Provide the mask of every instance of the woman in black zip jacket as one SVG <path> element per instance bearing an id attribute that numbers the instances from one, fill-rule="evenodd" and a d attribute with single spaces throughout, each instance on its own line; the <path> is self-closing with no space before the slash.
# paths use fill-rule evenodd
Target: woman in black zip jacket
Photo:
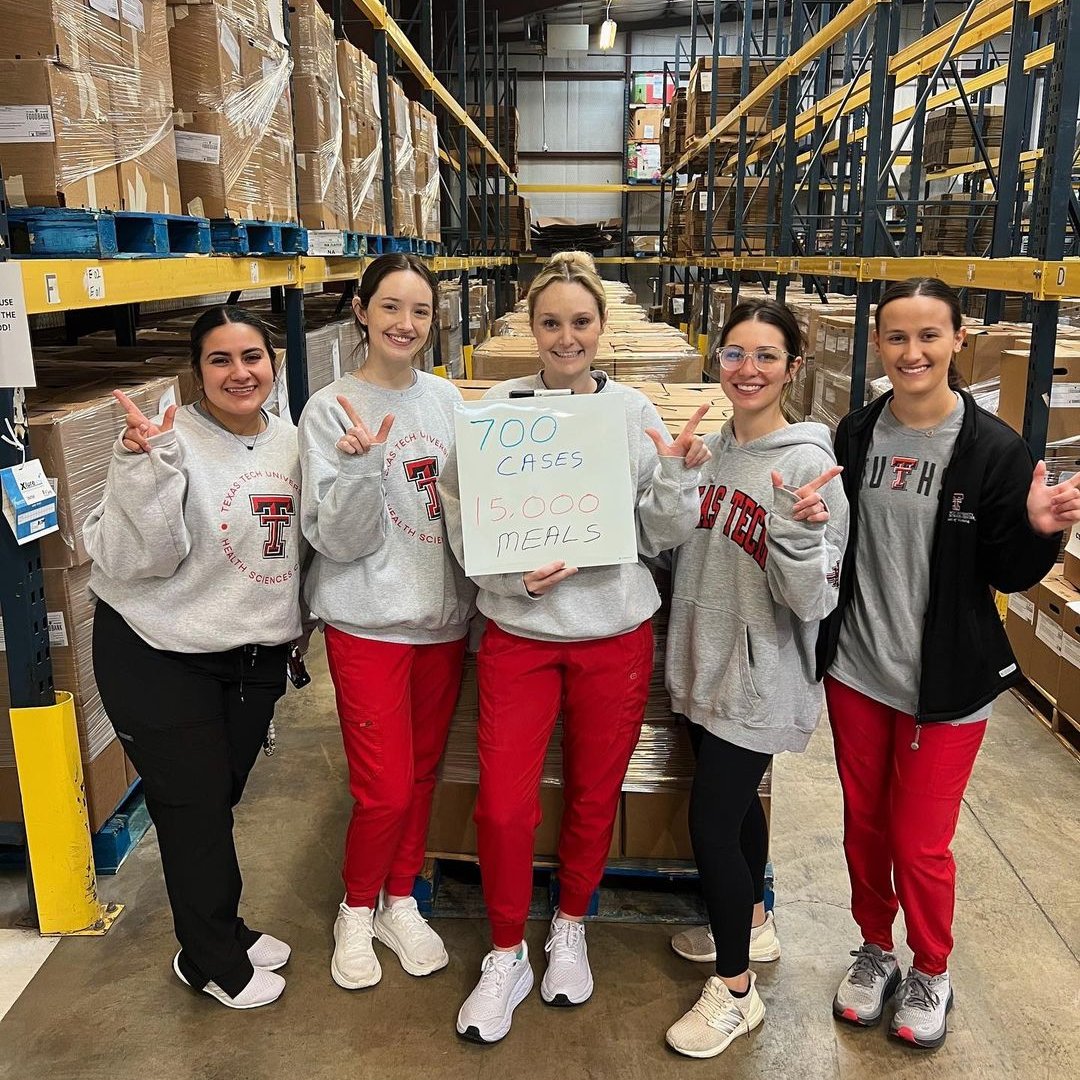
<path id="1" fill-rule="evenodd" d="M 1038 583 L 1055 562 L 1061 531 L 1080 518 L 1080 476 L 1051 488 L 1020 437 L 963 392 L 952 360 L 966 338 L 956 292 L 937 279 L 911 279 L 887 287 L 876 310 L 874 342 L 894 391 L 841 421 L 834 443 L 850 508 L 850 528 L 836 611 L 821 625 L 817 649 L 817 677 L 823 676 L 844 800 L 844 845 L 852 891 L 852 912 L 864 939 L 833 1001 L 835 1017 L 864 1027 L 877 1024 L 891 994 L 895 1008 L 889 1033 L 915 1047 L 941 1046 L 953 997 L 947 965 L 952 943 L 955 866 L 950 848 L 962 799 L 995 697 L 1022 678 L 995 608 L 992 591 L 1014 592 Z M 901 981 L 891 927 L 902 906 L 915 962 Z"/>

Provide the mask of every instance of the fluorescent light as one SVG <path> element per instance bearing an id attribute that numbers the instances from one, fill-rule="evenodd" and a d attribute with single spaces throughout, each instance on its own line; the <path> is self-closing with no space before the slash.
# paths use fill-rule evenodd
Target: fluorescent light
<path id="1" fill-rule="evenodd" d="M 613 20 L 608 18 L 602 23 L 599 34 L 599 50 L 610 50 L 614 46 L 617 29 L 617 23 Z"/>

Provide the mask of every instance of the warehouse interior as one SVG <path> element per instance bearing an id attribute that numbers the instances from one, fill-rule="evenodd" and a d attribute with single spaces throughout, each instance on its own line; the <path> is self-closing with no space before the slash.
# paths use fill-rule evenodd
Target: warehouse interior
<path id="1" fill-rule="evenodd" d="M 118 386 L 147 415 L 199 399 L 187 353 L 191 326 L 208 306 L 236 302 L 268 322 L 283 357 L 266 410 L 295 424 L 309 398 L 357 366 L 365 348 L 349 306 L 365 268 L 383 253 L 418 255 L 439 279 L 435 332 L 413 366 L 454 381 L 468 402 L 503 380 L 536 373 L 539 355 L 523 300 L 529 284 L 555 251 L 587 250 L 604 280 L 610 313 L 595 365 L 646 395 L 674 437 L 702 403 L 710 406 L 700 433 L 719 432 L 731 413 L 717 357 L 720 328 L 740 299 L 771 296 L 792 307 L 806 356 L 784 410 L 788 420 L 827 426 L 891 389 L 871 339 L 874 306 L 889 282 L 930 275 L 959 291 L 968 336 L 957 365 L 975 402 L 1021 435 L 1054 484 L 1080 472 L 1080 10 L 1066 1 L 715 0 L 43 0 L 30 19 L 21 0 L 0 3 L 0 281 L 26 342 L 0 350 L 0 469 L 37 458 L 55 490 L 56 531 L 24 544 L 0 525 L 0 1078 L 380 1076 L 667 1076 L 692 1067 L 664 1044 L 665 1028 L 693 1003 L 710 968 L 677 957 L 670 936 L 705 918 L 686 818 L 695 756 L 663 683 L 666 607 L 652 618 L 658 648 L 642 734 L 623 783 L 608 863 L 588 935 L 597 993 L 584 1009 L 552 1009 L 529 997 L 504 1043 L 486 1048 L 456 1038 L 453 1020 L 489 945 L 472 813 L 478 784 L 476 663 L 471 653 L 439 773 L 424 864 L 413 895 L 448 947 L 449 967 L 420 980 L 389 964 L 378 988 L 345 993 L 329 977 L 343 844 L 352 798 L 322 634 L 312 637 L 309 687 L 290 688 L 274 714 L 274 753 L 260 756 L 235 819 L 246 915 L 292 943 L 287 992 L 275 1005 L 240 1016 L 176 984 L 172 919 L 140 779 L 118 740 L 95 683 L 85 521 L 100 501 L 123 414 L 111 394 Z M 995 602 L 1024 679 L 996 702 L 957 827 L 956 996 L 946 1045 L 926 1054 L 833 1021 L 829 1002 L 857 941 L 843 851 L 843 812 L 829 724 L 824 715 L 806 754 L 779 754 L 758 790 L 771 826 L 766 896 L 784 943 L 780 961 L 756 966 L 769 1018 L 717 1063 L 734 1076 L 1065 1076 L 1080 1072 L 1080 814 L 1080 527 L 1073 527 L 1045 580 Z M 528 945 L 542 966 L 562 801 L 561 726 L 544 762 Z"/>

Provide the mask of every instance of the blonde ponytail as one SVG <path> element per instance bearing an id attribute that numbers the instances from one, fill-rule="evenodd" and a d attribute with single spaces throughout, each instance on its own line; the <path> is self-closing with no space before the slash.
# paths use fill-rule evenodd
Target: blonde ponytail
<path id="1" fill-rule="evenodd" d="M 605 321 L 607 312 L 606 295 L 593 258 L 590 254 L 582 251 L 562 251 L 551 256 L 530 287 L 527 298 L 527 304 L 530 321 L 534 318 L 537 301 L 541 293 L 551 285 L 558 282 L 579 284 L 589 292 L 596 302 L 601 321 Z"/>

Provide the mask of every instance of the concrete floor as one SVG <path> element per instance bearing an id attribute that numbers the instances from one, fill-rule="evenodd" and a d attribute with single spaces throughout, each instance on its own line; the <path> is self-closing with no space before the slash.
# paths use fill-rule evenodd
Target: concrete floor
<path id="1" fill-rule="evenodd" d="M 242 1080 L 271 1077 L 390 1080 L 413 1077 L 655 1080 L 660 1076 L 847 1078 L 1061 1078 L 1080 1075 L 1080 765 L 1007 694 L 1000 702 L 966 798 L 955 847 L 960 870 L 953 977 L 957 996 L 947 1044 L 936 1053 L 924 1054 L 888 1043 L 883 1030 L 857 1031 L 833 1023 L 829 1002 L 858 937 L 847 909 L 847 885 L 840 845 L 840 804 L 827 729 L 819 731 L 806 755 L 778 758 L 774 782 L 773 847 L 783 959 L 758 971 L 768 1015 L 763 1026 L 711 1064 L 697 1064 L 665 1050 L 663 1032 L 696 998 L 708 969 L 682 961 L 670 950 L 668 926 L 595 923 L 588 932 L 597 993 L 581 1010 L 549 1010 L 535 992 L 517 1011 L 511 1036 L 494 1048 L 458 1041 L 451 1025 L 460 1002 L 471 987 L 487 944 L 483 922 L 445 919 L 437 925 L 452 955 L 450 968 L 426 980 L 411 979 L 383 952 L 385 978 L 374 990 L 351 993 L 336 988 L 328 973 L 332 923 L 341 891 L 339 857 L 348 804 L 343 757 L 325 667 L 315 658 L 313 686 L 290 694 L 278 715 L 279 755 L 258 764 L 237 820 L 248 922 L 293 944 L 286 994 L 275 1006 L 240 1014 L 179 986 L 168 964 L 175 948 L 152 831 L 116 877 L 100 880 L 104 898 L 122 900 L 128 908 L 105 939 L 62 939 L 0 1024 L 0 1077 L 21 1080 Z M 17 922 L 22 894 L 20 874 L 0 873 L 0 927 Z M 545 927 L 537 921 L 527 931 L 539 978 Z"/>

